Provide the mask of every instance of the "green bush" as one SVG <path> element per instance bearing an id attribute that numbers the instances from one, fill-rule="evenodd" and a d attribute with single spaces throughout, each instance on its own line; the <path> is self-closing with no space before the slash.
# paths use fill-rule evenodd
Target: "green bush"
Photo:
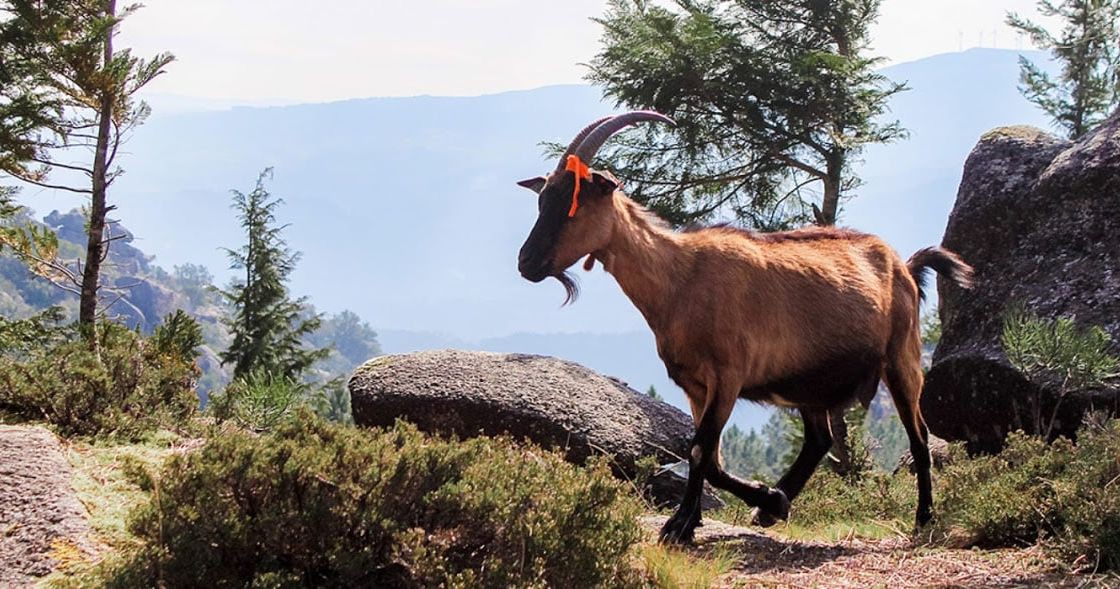
<path id="1" fill-rule="evenodd" d="M 1001 454 L 956 462 L 945 469 L 940 479 L 941 519 L 938 526 L 945 537 L 978 546 L 1011 546 L 1041 543 L 1069 562 L 1081 561 L 1102 569 L 1120 569 L 1120 419 L 1097 426 L 1087 426 L 1081 430 L 1076 443 L 1064 438 L 1047 445 L 1042 439 L 1018 433 L 1010 435 Z"/>
<path id="2" fill-rule="evenodd" d="M 856 480 L 842 476 L 822 467 L 815 474 L 800 496 L 794 501 L 791 510 L 791 522 L 801 526 L 843 523 L 864 523 L 876 521 L 889 521 L 901 525 L 904 529 L 912 525 L 917 495 L 915 477 L 905 472 L 894 474 L 878 471 L 866 471 Z"/>
<path id="3" fill-rule="evenodd" d="M 295 587 L 299 586 L 364 587 L 440 586 L 455 587 L 585 587 L 626 584 L 633 574 L 628 550 L 639 537 L 637 504 L 602 464 L 584 470 L 565 463 L 557 454 L 524 448 L 502 439 L 445 440 L 425 436 L 409 425 L 371 431 L 331 424 L 302 411 L 297 419 L 285 420 L 272 434 L 258 435 L 238 430 L 219 433 L 196 453 L 173 457 L 152 481 L 152 501 L 134 512 L 130 529 L 146 543 L 110 572 L 108 586 Z"/>
<path id="4" fill-rule="evenodd" d="M 280 377 L 261 372 L 253 372 L 246 376 L 233 381 L 221 392 L 211 396 L 209 410 L 219 421 L 231 421 L 241 427 L 258 432 L 268 431 L 273 429 L 300 407 L 306 405 L 308 386 L 290 378 Z"/>
<path id="5" fill-rule="evenodd" d="M 784 528 L 785 532 L 797 537 L 805 536 L 817 538 L 830 537 L 834 531 L 843 530 L 862 536 L 878 537 L 911 527 L 917 498 L 915 477 L 905 472 L 891 474 L 876 470 L 863 473 L 858 479 L 846 478 L 823 465 L 815 471 L 803 491 L 792 503 L 788 527 Z M 714 519 L 738 525 L 751 525 L 754 509 L 729 493 L 720 493 L 728 505 L 710 516 Z"/>
<path id="6" fill-rule="evenodd" d="M 25 358 L 37 351 L 66 340 L 72 333 L 72 328 L 62 325 L 66 312 L 60 307 L 54 306 L 23 320 L 13 320 L 0 317 L 0 355 L 11 358 Z"/>
<path id="7" fill-rule="evenodd" d="M 84 341 L 67 340 L 44 349 L 31 350 L 25 357 L 0 357 L 0 406 L 31 418 L 41 418 L 55 425 L 66 435 L 93 435 L 106 434 L 132 438 L 155 428 L 183 423 L 195 410 L 199 402 L 192 388 L 199 373 L 192 356 L 183 356 L 183 347 L 191 341 L 189 336 L 169 334 L 158 329 L 150 341 L 118 324 L 104 323 L 98 326 L 102 335 L 99 352 L 93 352 Z"/>
<path id="8" fill-rule="evenodd" d="M 343 380 L 339 379 L 316 383 L 298 380 L 261 371 L 255 371 L 230 383 L 220 392 L 211 395 L 208 410 L 218 422 L 230 421 L 243 428 L 258 432 L 268 432 L 302 408 L 312 409 L 317 415 L 330 421 L 347 424 L 353 424 L 350 402 L 350 394 Z"/>
<path id="9" fill-rule="evenodd" d="M 1098 326 L 1080 327 L 1070 318 L 1045 319 L 1026 311 L 1024 307 L 1015 305 L 1007 312 L 1003 320 L 1001 343 L 1010 364 L 1036 385 L 1031 400 L 1034 422 L 1028 425 L 1032 432 L 1050 440 L 1062 401 L 1072 393 L 1104 386 L 1110 381 L 1120 376 L 1120 358 L 1112 354 L 1110 337 L 1104 329 Z M 1045 387 L 1051 387 L 1056 396 L 1049 415 L 1044 415 L 1043 408 Z"/>

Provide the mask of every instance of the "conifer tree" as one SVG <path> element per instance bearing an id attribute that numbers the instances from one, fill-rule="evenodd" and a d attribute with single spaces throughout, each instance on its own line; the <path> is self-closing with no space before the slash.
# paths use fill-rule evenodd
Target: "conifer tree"
<path id="1" fill-rule="evenodd" d="M 624 108 L 652 108 L 675 118 L 678 127 L 651 126 L 617 137 L 616 149 L 604 156 L 627 186 L 631 195 L 677 225 L 731 214 L 742 223 L 765 230 L 781 229 L 806 223 L 835 224 L 842 203 L 859 183 L 851 167 L 865 145 L 893 141 L 905 135 L 898 122 L 883 121 L 889 97 L 906 88 L 873 71 L 879 60 L 867 56 L 870 28 L 878 14 L 880 0 L 791 0 L 675 0 L 669 4 L 639 0 L 612 0 L 603 19 L 602 49 L 592 62 L 589 79 Z"/>
<path id="2" fill-rule="evenodd" d="M 284 201 L 272 197 L 265 187 L 265 180 L 271 178 L 272 170 L 267 168 L 259 176 L 253 190 L 247 194 L 233 190 L 233 207 L 247 235 L 246 244 L 236 250 L 227 250 L 232 268 L 242 273 L 222 295 L 233 308 L 233 314 L 227 323 L 233 336 L 232 344 L 221 356 L 222 364 L 232 364 L 234 379 L 244 379 L 255 375 L 298 381 L 313 364 L 329 354 L 329 349 L 306 349 L 303 344 L 304 337 L 318 329 L 321 322 L 320 315 L 306 313 L 306 297 L 291 300 L 286 283 L 300 256 L 288 248 L 280 233 L 287 225 L 278 225 L 274 213 Z"/>
<path id="3" fill-rule="evenodd" d="M 118 10 L 116 0 L 1 0 L 0 5 L 0 64 L 0 109 L 0 171 L 27 184 L 79 194 L 89 199 L 88 239 L 83 265 L 75 268 L 41 257 L 39 262 L 70 284 L 63 287 L 79 296 L 79 325 L 90 346 L 97 350 L 97 320 L 101 268 L 113 236 L 107 222 L 109 188 L 122 171 L 116 164 L 117 153 L 131 131 L 151 113 L 145 102 L 136 102 L 133 95 L 163 72 L 174 57 L 166 52 L 147 60 L 133 56 L 129 49 L 119 50 L 114 47 L 115 30 L 121 21 L 140 7 L 134 4 Z M 55 184 L 47 176 L 55 170 L 66 170 L 74 180 Z"/>
<path id="4" fill-rule="evenodd" d="M 1057 37 L 1039 24 L 1014 13 L 1008 13 L 1007 24 L 1029 36 L 1036 46 L 1048 50 L 1062 68 L 1057 76 L 1052 76 L 1025 57 L 1020 56 L 1020 92 L 1051 117 L 1055 126 L 1074 139 L 1084 135 L 1120 105 L 1120 0 L 1040 0 L 1038 5 L 1041 16 L 1061 18 L 1065 26 Z"/>

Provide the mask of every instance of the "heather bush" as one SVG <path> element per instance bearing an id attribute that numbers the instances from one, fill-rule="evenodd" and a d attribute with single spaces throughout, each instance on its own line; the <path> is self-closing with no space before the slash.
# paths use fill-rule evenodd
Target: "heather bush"
<path id="1" fill-rule="evenodd" d="M 371 431 L 332 424 L 301 410 L 295 418 L 282 421 L 272 433 L 263 435 L 232 429 L 216 434 L 197 452 L 174 457 L 146 483 L 153 499 L 134 513 L 130 529 L 145 543 L 109 572 L 109 586 L 223 586 L 514 587 L 537 586 L 568 587 L 618 586 L 632 581 L 629 548 L 639 539 L 637 503 L 601 463 L 585 470 L 566 463 L 557 454 L 522 447 L 503 439 L 448 440 L 425 436 L 409 425 Z"/>
<path id="2" fill-rule="evenodd" d="M 24 354 L 0 356 L 0 405 L 17 414 L 51 422 L 65 435 L 109 435 L 132 438 L 154 429 L 183 423 L 195 410 L 199 402 L 193 388 L 199 372 L 193 361 L 193 350 L 200 342 L 197 331 L 190 330 L 187 316 L 161 326 L 149 340 L 117 324 L 106 322 L 99 325 L 101 345 L 97 351 L 91 350 L 86 342 L 69 338 L 45 348 L 29 349 Z"/>
<path id="3" fill-rule="evenodd" d="M 1061 438 L 1048 445 L 1040 438 L 1017 433 L 1010 435 L 1001 454 L 955 462 L 942 473 L 939 486 L 942 517 L 937 525 L 943 536 L 957 543 L 982 546 L 1014 546 L 1040 543 L 1067 561 L 1091 568 L 1120 569 L 1120 419 L 1087 426 L 1079 432 L 1076 442 Z"/>
<path id="4" fill-rule="evenodd" d="M 72 335 L 73 330 L 71 326 L 63 325 L 65 311 L 56 305 L 26 319 L 16 320 L 0 317 L 0 353 L 3 357 L 25 359 L 35 352 L 57 344 Z"/>

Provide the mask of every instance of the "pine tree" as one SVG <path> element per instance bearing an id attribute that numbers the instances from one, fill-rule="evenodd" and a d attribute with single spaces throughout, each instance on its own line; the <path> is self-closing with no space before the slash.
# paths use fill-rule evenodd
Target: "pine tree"
<path id="1" fill-rule="evenodd" d="M 304 338 L 319 328 L 321 321 L 319 314 L 306 314 L 306 297 L 290 300 L 286 283 L 300 256 L 288 248 L 280 233 L 287 225 L 277 225 L 275 211 L 284 201 L 272 197 L 265 187 L 265 180 L 271 178 L 272 170 L 267 168 L 259 175 L 254 189 L 247 194 L 233 190 L 233 206 L 247 235 L 247 243 L 237 250 L 226 250 L 231 261 L 231 269 L 242 271 L 243 277 L 235 280 L 222 294 L 235 311 L 227 323 L 234 338 L 230 346 L 221 356 L 222 364 L 233 364 L 233 379 L 243 379 L 255 375 L 299 381 L 313 364 L 329 355 L 330 349 L 306 349 L 303 344 Z"/>
<path id="2" fill-rule="evenodd" d="M 115 165 L 119 148 L 133 129 L 145 120 L 151 111 L 144 102 L 135 103 L 133 96 L 162 72 L 174 58 L 166 52 L 145 61 L 113 46 L 117 25 L 140 6 L 132 4 L 119 11 L 115 0 L 2 0 L 0 12 L 7 16 L 0 24 L 0 79 L 10 79 L 12 83 L 0 85 L 0 150 L 0 171 L 31 185 L 79 194 L 89 199 L 89 229 L 84 264 L 75 268 L 43 257 L 37 261 L 61 279 L 57 283 L 79 296 L 79 325 L 90 346 L 97 350 L 97 321 L 101 265 L 114 238 L 107 222 L 109 188 L 122 171 Z M 57 169 L 67 170 L 86 180 L 54 185 L 47 175 Z"/>
<path id="3" fill-rule="evenodd" d="M 68 2 L 45 2 L 34 11 L 28 11 L 30 3 L 19 3 L 3 0 L 0 4 L 0 14 L 6 15 L 0 22 L 0 171 L 11 174 L 15 171 L 22 175 L 31 174 L 36 160 L 42 158 L 44 150 L 40 144 L 43 134 L 62 134 L 57 124 L 62 106 L 58 97 L 42 89 L 42 82 L 47 76 L 44 61 L 38 58 L 50 45 L 61 41 L 60 37 L 68 31 L 58 17 Z M 45 24 L 49 22 L 57 23 L 51 26 L 32 26 L 33 22 Z M 5 198 L 11 197 L 11 189 L 4 189 Z M 32 15 L 37 17 L 34 21 L 28 19 Z"/>
<path id="4" fill-rule="evenodd" d="M 612 0 L 603 19 L 602 49 L 592 62 L 589 79 L 625 108 L 652 108 L 676 118 L 677 128 L 651 125 L 618 137 L 604 157 L 629 188 L 629 194 L 677 225 L 732 214 L 742 223 L 765 230 L 781 229 L 806 223 L 835 224 L 842 203 L 859 183 L 851 168 L 865 145 L 894 141 L 906 134 L 897 122 L 882 122 L 890 96 L 906 88 L 873 71 L 879 60 L 867 57 L 869 30 L 878 14 L 880 0 L 791 0 L 681 0 L 656 4 L 642 0 Z"/>
<path id="5" fill-rule="evenodd" d="M 1065 25 L 1057 38 L 1041 25 L 1013 13 L 1008 14 L 1007 25 L 1028 35 L 1036 46 L 1048 50 L 1061 67 L 1061 71 L 1055 78 L 1024 57 L 1020 56 L 1020 92 L 1030 101 L 1046 112 L 1068 137 L 1077 138 L 1085 134 L 1120 105 L 1120 0 L 1039 0 L 1038 5 L 1041 16 L 1061 18 Z"/>

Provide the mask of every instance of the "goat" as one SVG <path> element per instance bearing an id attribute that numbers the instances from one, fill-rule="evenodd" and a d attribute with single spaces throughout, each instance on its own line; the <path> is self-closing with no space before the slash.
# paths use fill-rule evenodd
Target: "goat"
<path id="1" fill-rule="evenodd" d="M 969 287 L 972 269 L 952 252 L 938 248 L 924 248 L 904 263 L 886 243 L 873 235 L 823 226 L 765 235 L 727 226 L 677 232 L 625 195 L 612 175 L 585 166 L 609 137 L 626 126 L 642 121 L 674 122 L 652 111 L 636 111 L 595 121 L 576 136 L 553 173 L 517 183 L 538 193 L 539 217 L 519 253 L 519 274 L 535 283 L 554 276 L 564 285 L 570 302 L 578 292 L 566 270 L 586 255 L 588 267 L 597 259 L 643 315 L 655 335 L 658 352 L 672 378 L 687 394 L 696 430 L 690 446 L 690 475 L 681 504 L 659 533 L 663 542 L 689 542 L 700 521 L 703 480 L 729 491 L 755 508 L 755 523 L 766 526 L 787 518 L 790 506 L 832 444 L 829 414 L 862 399 L 866 404 L 885 379 L 908 437 L 918 478 L 917 526 L 923 526 L 933 515 L 927 428 L 918 406 L 922 383 L 919 307 L 927 267 L 964 287 Z M 720 435 L 737 399 L 799 409 L 805 430 L 804 444 L 790 469 L 774 487 L 738 479 L 723 470 L 719 456 Z"/>

